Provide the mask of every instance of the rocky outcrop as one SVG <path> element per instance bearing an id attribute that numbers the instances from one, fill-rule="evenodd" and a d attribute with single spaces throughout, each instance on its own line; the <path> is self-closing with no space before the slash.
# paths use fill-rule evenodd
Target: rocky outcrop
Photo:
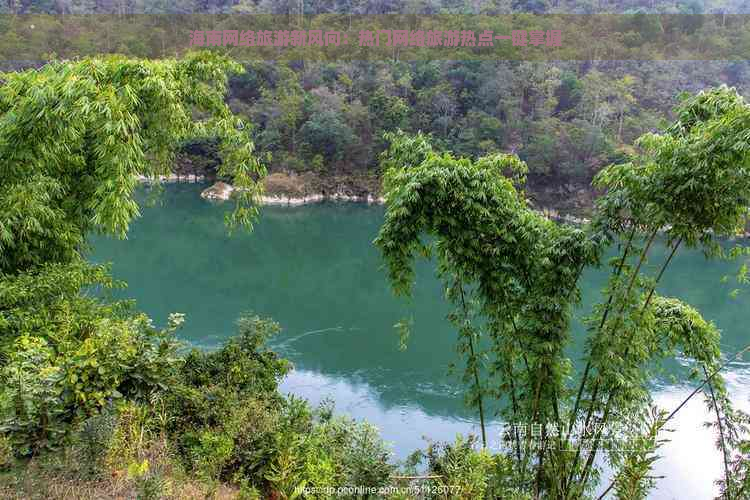
<path id="1" fill-rule="evenodd" d="M 201 197 L 205 199 L 214 200 L 228 200 L 231 196 L 234 189 L 232 185 L 222 182 L 218 182 L 206 189 L 201 192 Z"/>
<path id="2" fill-rule="evenodd" d="M 298 197 L 281 195 L 266 195 L 261 197 L 261 203 L 265 205 L 274 205 L 295 206 L 326 201 L 363 202 L 370 204 L 380 204 L 384 203 L 384 198 L 376 198 L 371 195 L 363 196 L 349 195 L 342 193 L 335 193 L 331 195 L 325 195 L 321 193 L 317 193 Z"/>
<path id="3" fill-rule="evenodd" d="M 321 194 L 313 194 L 309 195 L 301 196 L 269 195 L 261 196 L 261 203 L 265 205 L 280 205 L 291 206 L 302 205 L 324 201 L 325 197 Z"/>
<path id="4" fill-rule="evenodd" d="M 379 185 L 379 181 L 368 178 L 359 178 L 355 176 L 339 177 L 334 176 L 326 177 L 310 172 L 300 174 L 291 172 L 275 172 L 263 178 L 264 192 L 260 200 L 262 204 L 269 205 L 295 206 L 326 201 L 344 201 L 374 203 L 384 203 L 383 199 L 376 196 Z"/>
<path id="5" fill-rule="evenodd" d="M 171 174 L 167 176 L 159 176 L 155 178 L 139 175 L 137 177 L 138 181 L 142 183 L 150 183 L 154 182 L 171 183 L 177 182 L 188 183 L 204 183 L 205 177 L 201 175 L 183 175 Z"/>

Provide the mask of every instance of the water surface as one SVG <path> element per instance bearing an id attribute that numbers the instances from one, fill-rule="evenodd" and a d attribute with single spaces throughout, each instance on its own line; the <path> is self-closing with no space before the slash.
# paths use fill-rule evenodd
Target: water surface
<path id="1" fill-rule="evenodd" d="M 93 239 L 93 261 L 113 263 L 113 275 L 130 285 L 120 296 L 137 299 L 138 307 L 162 325 L 170 312 L 188 313 L 181 337 L 200 347 L 215 347 L 235 332 L 234 321 L 245 310 L 279 321 L 284 332 L 271 343 L 276 350 L 294 363 L 295 371 L 282 383 L 282 390 L 305 397 L 315 403 L 329 396 L 336 401 L 336 409 L 376 424 L 399 458 L 424 445 L 424 435 L 434 440 L 452 440 L 457 433 L 478 432 L 475 415 L 463 405 L 462 385 L 447 373 L 447 366 L 456 360 L 454 332 L 445 318 L 449 308 L 431 262 L 418 262 L 415 292 L 409 301 L 392 296 L 377 249 L 371 244 L 383 219 L 383 207 L 360 204 L 320 204 L 301 207 L 265 207 L 253 233 L 228 235 L 222 217 L 230 205 L 213 204 L 198 197 L 202 185 L 168 185 L 154 207 L 143 206 L 143 217 L 132 224 L 127 241 L 98 237 Z M 725 353 L 736 352 L 750 341 L 746 328 L 750 314 L 750 290 L 730 299 L 731 283 L 720 283 L 721 276 L 736 271 L 737 264 L 706 261 L 699 251 L 679 252 L 659 289 L 662 294 L 677 296 L 696 307 L 721 329 Z M 700 425 L 707 418 L 700 398 L 695 398 L 679 415 L 655 473 L 666 475 L 652 498 L 711 498 L 714 480 L 722 474 L 719 456 L 713 447 L 713 436 Z M 750 369 L 746 363 L 734 363 L 726 376 L 736 404 L 748 410 Z M 691 389 L 666 380 L 654 380 L 655 400 L 665 408 L 674 408 Z M 603 271 L 592 271 L 583 276 L 584 313 L 598 298 L 606 276 Z M 415 321 L 407 350 L 401 352 L 393 325 L 406 316 Z M 578 359 L 582 345 L 579 325 L 571 354 Z M 653 262 L 660 263 L 666 251 L 661 245 L 653 251 Z M 680 366 L 676 360 L 667 365 L 672 372 Z M 490 436 L 497 436 L 497 425 L 490 428 Z"/>

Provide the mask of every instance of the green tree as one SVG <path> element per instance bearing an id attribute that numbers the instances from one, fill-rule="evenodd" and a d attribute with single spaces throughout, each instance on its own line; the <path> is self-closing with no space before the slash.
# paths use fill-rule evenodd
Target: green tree
<path id="1" fill-rule="evenodd" d="M 39 69 L 3 74 L 0 90 L 0 346 L 0 405 L 1 431 L 16 438 L 20 453 L 56 445 L 73 423 L 99 411 L 108 402 L 124 397 L 139 399 L 167 384 L 175 362 L 171 333 L 182 320 L 176 315 L 171 328 L 164 332 L 155 330 L 145 316 L 136 314 L 129 305 L 90 297 L 87 291 L 115 287 L 105 268 L 85 263 L 86 239 L 91 232 L 105 232 L 124 237 L 130 221 L 140 213 L 133 196 L 139 175 L 153 177 L 169 173 L 174 151 L 181 140 L 196 137 L 217 138 L 223 160 L 221 171 L 242 188 L 236 208 L 227 223 L 251 225 L 256 213 L 257 178 L 263 173 L 243 124 L 232 115 L 224 101 L 228 72 L 242 70 L 236 63 L 209 53 L 196 53 L 179 60 L 149 61 L 112 57 L 50 63 Z"/>
<path id="2" fill-rule="evenodd" d="M 282 66 L 280 69 L 279 79 L 273 93 L 265 89 L 263 96 L 278 104 L 281 113 L 280 119 L 284 126 L 284 131 L 290 138 L 290 150 L 293 155 L 296 150 L 296 138 L 298 126 L 303 114 L 304 92 L 300 84 L 297 74 L 286 66 Z"/>
<path id="3" fill-rule="evenodd" d="M 223 99 L 226 89 L 228 71 L 241 71 L 237 64 L 208 53 L 191 55 L 181 60 L 144 61 L 113 57 L 47 64 L 40 69 L 4 74 L 0 97 L 0 273 L 14 273 L 49 262 L 70 262 L 80 255 L 86 235 L 92 231 L 104 231 L 124 236 L 129 223 L 139 212 L 133 194 L 139 175 L 152 177 L 169 173 L 174 150 L 180 140 L 197 136 L 219 136 L 223 155 L 222 175 L 232 176 L 236 184 L 244 189 L 230 222 L 250 224 L 256 210 L 252 202 L 259 189 L 254 178 L 263 173 L 242 123 L 233 117 Z"/>
<path id="4" fill-rule="evenodd" d="M 333 110 L 325 110 L 315 114 L 301 127 L 300 133 L 307 155 L 311 158 L 318 154 L 322 154 L 329 162 L 342 160 L 348 147 L 354 143 L 354 137 L 351 129 Z"/>
<path id="5" fill-rule="evenodd" d="M 404 128 L 409 110 L 407 105 L 402 98 L 395 96 L 388 96 L 383 88 L 378 88 L 368 101 L 368 106 L 375 119 L 374 124 L 376 130 L 389 131 Z"/>
<path id="6" fill-rule="evenodd" d="M 470 404 L 477 407 L 483 428 L 488 396 L 494 396 L 507 422 L 541 426 L 533 444 L 532 433 L 520 437 L 516 427 L 506 431 L 508 446 L 504 452 L 513 463 L 510 482 L 537 497 L 569 499 L 590 497 L 599 477 L 596 459 L 604 439 L 612 439 L 611 424 L 627 425 L 632 431 L 609 452 L 609 462 L 615 465 L 615 478 L 605 491 L 621 498 L 644 498 L 655 482 L 649 471 L 661 442 L 657 434 L 683 405 L 670 412 L 654 409 L 647 385 L 659 361 L 678 352 L 694 361 L 688 378 L 699 385 L 696 392 L 706 388 L 708 408 L 715 414 L 720 446 L 727 462 L 723 489 L 728 498 L 746 497 L 746 444 L 747 416 L 732 408 L 719 373 L 723 367 L 718 330 L 691 307 L 674 298 L 660 297 L 655 289 L 680 246 L 701 246 L 709 257 L 725 257 L 744 252 L 739 248 L 727 255 L 717 240 L 742 231 L 750 202 L 750 145 L 745 139 L 750 128 L 750 108 L 734 90 L 723 87 L 686 98 L 676 110 L 677 120 L 662 134 L 646 134 L 637 143 L 643 152 L 627 163 L 606 168 L 596 179 L 597 188 L 608 190 L 598 203 L 595 219 L 583 229 L 552 222 L 530 209 L 520 187 L 526 167 L 515 156 L 493 155 L 473 161 L 434 151 L 425 136 L 391 136 L 392 145 L 382 158 L 387 212 L 377 240 L 396 294 L 408 294 L 414 277 L 413 262 L 416 255 L 437 255 L 439 275 L 445 280 L 448 298 L 458 309 L 451 317 L 458 329 L 459 352 L 465 355 Z M 572 385 L 571 361 L 564 354 L 570 342 L 570 314 L 579 297 L 578 280 L 586 267 L 599 265 L 603 250 L 618 241 L 620 252 L 610 263 L 612 269 L 603 300 L 589 319 L 587 362 L 577 385 Z M 670 252 L 653 277 L 643 268 L 658 232 L 662 229 Z M 572 432 L 580 425 L 589 432 L 585 440 Z M 433 237 L 430 244 L 421 239 L 423 232 Z M 739 473 L 730 475 L 730 462 Z"/>

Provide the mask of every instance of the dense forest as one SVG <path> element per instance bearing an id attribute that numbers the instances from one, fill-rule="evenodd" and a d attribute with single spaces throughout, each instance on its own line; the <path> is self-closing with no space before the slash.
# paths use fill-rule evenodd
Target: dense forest
<path id="1" fill-rule="evenodd" d="M 603 166 L 621 161 L 634 151 L 629 145 L 642 133 L 659 130 L 670 117 L 680 90 L 692 93 L 723 82 L 736 87 L 741 94 L 750 95 L 750 65 L 745 61 L 593 61 L 574 62 L 478 61 L 456 61 L 313 63 L 275 64 L 271 62 L 246 63 L 247 73 L 231 80 L 228 102 L 234 112 L 247 117 L 253 128 L 253 138 L 259 150 L 271 153 L 270 171 L 315 172 L 319 177 L 341 174 L 357 179 L 370 177 L 379 178 L 378 157 L 385 147 L 383 133 L 396 130 L 430 133 L 436 146 L 471 158 L 502 151 L 516 154 L 529 165 L 529 188 L 539 203 L 569 210 L 591 206 L 590 180 Z M 205 143 L 188 145 L 199 154 L 192 164 L 203 165 L 212 146 Z M 354 190 L 372 189 L 367 181 L 350 181 Z"/>
<path id="2" fill-rule="evenodd" d="M 407 62 L 277 65 L 265 62 L 248 65 L 248 73 L 232 80 L 229 102 L 235 112 L 248 116 L 255 127 L 254 138 L 260 150 L 273 152 L 273 167 L 300 170 L 308 168 L 360 170 L 373 169 L 384 144 L 382 133 L 399 129 L 431 133 L 435 144 L 471 158 L 498 151 L 516 152 L 529 166 L 531 176 L 563 182 L 571 180 L 589 180 L 602 166 L 616 161 L 628 153 L 627 145 L 645 131 L 656 130 L 668 116 L 669 110 L 676 102 L 676 88 L 691 92 L 724 82 L 747 92 L 746 62 L 718 63 L 692 62 L 622 62 L 544 63 L 496 61 Z"/>
<path id="3" fill-rule="evenodd" d="M 227 100 L 232 110 L 249 122 L 257 149 L 263 153 L 271 172 L 311 172 L 323 177 L 339 174 L 379 178 L 378 158 L 385 146 L 383 133 L 398 130 L 431 133 L 434 145 L 472 158 L 499 151 L 515 153 L 529 165 L 529 186 L 567 197 L 585 187 L 602 167 L 621 160 L 633 151 L 628 145 L 644 132 L 657 130 L 672 118 L 670 111 L 676 103 L 679 91 L 691 93 L 720 84 L 736 87 L 741 95 L 750 95 L 750 63 L 746 61 L 663 60 L 656 46 L 652 60 L 511 61 L 505 60 L 407 60 L 333 61 L 309 60 L 244 62 L 245 74 L 231 78 Z M 750 46 L 750 36 L 740 33 L 730 43 L 726 15 L 747 11 L 746 1 L 548 1 L 544 0 L 480 2 L 443 1 L 327 2 L 230 1 L 226 2 L 129 2 L 93 1 L 17 2 L 10 0 L 3 9 L 15 13 L 46 12 L 56 14 L 97 13 L 189 13 L 307 15 L 326 13 L 371 14 L 396 13 L 444 14 L 448 13 L 493 15 L 514 12 L 551 13 L 624 13 L 634 30 L 613 43 L 623 46 L 640 45 L 667 29 L 655 14 L 708 14 L 680 23 L 679 30 L 707 47 L 733 43 L 738 51 Z M 218 165 L 214 141 L 206 140 L 184 144 L 189 161 L 183 166 L 187 171 Z M 119 50 L 138 53 L 140 39 Z"/>
<path id="4" fill-rule="evenodd" d="M 35 12 L 58 14 L 144 13 L 149 14 L 169 13 L 282 14 L 299 14 L 301 9 L 304 15 L 330 13 L 359 14 L 433 14 L 440 13 L 485 14 L 494 15 L 515 12 L 589 14 L 641 12 L 649 13 L 728 14 L 748 13 L 748 4 L 742 0 L 530 0 L 492 0 L 484 1 L 446 0 L 314 0 L 300 2 L 288 0 L 179 0 L 169 2 L 155 0 L 5 0 L 3 7 L 4 12 L 23 14 Z"/>

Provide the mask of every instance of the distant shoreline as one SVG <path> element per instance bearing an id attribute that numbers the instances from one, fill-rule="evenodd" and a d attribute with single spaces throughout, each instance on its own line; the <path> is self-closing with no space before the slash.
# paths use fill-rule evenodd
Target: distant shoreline
<path id="1" fill-rule="evenodd" d="M 375 196 L 370 193 L 359 195 L 351 194 L 341 191 L 336 191 L 331 194 L 317 193 L 310 193 L 302 195 L 289 195 L 278 189 L 272 184 L 272 193 L 266 192 L 260 199 L 262 206 L 283 206 L 292 207 L 309 205 L 324 202 L 340 202 L 363 203 L 370 205 L 385 205 L 385 199 L 381 196 Z M 200 196 L 206 200 L 222 202 L 230 199 L 235 188 L 229 184 L 218 181 L 202 191 Z M 560 221 L 576 225 L 582 225 L 588 223 L 590 219 L 573 215 L 569 213 L 561 213 L 557 208 L 537 207 L 536 211 L 551 220 Z M 201 184 L 211 182 L 202 175 L 182 175 L 172 174 L 168 176 L 159 176 L 159 182 L 168 183 L 178 183 Z M 153 180 L 139 174 L 138 181 L 143 184 L 151 184 Z M 736 237 L 750 238 L 750 232 L 747 232 Z M 276 177 L 280 174 L 272 174 Z"/>
<path id="2" fill-rule="evenodd" d="M 352 195 L 341 192 L 336 192 L 330 195 L 322 193 L 316 193 L 300 196 L 287 195 L 280 193 L 263 195 L 260 199 L 263 205 L 298 206 L 328 201 L 354 202 L 372 204 L 384 204 L 386 200 L 382 197 L 376 197 L 371 194 L 363 195 Z M 223 202 L 230 199 L 235 188 L 228 183 L 218 182 L 201 192 L 201 198 Z M 167 176 L 159 176 L 158 181 L 162 183 L 187 183 L 191 184 L 211 182 L 204 176 L 191 174 L 182 176 L 175 174 Z M 139 174 L 138 181 L 143 184 L 153 184 L 153 179 Z M 217 185 L 221 185 L 220 189 L 216 189 Z"/>
<path id="3" fill-rule="evenodd" d="M 263 195 L 260 199 L 262 205 L 273 206 L 302 206 L 329 201 L 340 202 L 366 203 L 370 205 L 382 205 L 386 202 L 382 196 L 364 195 L 352 195 L 341 192 L 336 192 L 330 195 L 321 193 L 314 193 L 301 196 L 291 196 L 280 193 Z M 208 200 L 217 201 L 226 201 L 230 199 L 235 188 L 229 184 L 221 182 L 216 182 L 201 192 L 201 197 Z M 588 219 L 567 214 L 560 214 L 557 210 L 549 208 L 541 208 L 537 211 L 549 219 L 563 221 L 575 224 L 581 224 L 588 223 Z M 159 182 L 170 183 L 207 183 L 205 176 L 195 175 L 180 176 L 173 174 L 169 176 L 159 176 Z M 152 179 L 142 176 L 137 176 L 140 183 L 147 184 L 153 183 Z"/>

